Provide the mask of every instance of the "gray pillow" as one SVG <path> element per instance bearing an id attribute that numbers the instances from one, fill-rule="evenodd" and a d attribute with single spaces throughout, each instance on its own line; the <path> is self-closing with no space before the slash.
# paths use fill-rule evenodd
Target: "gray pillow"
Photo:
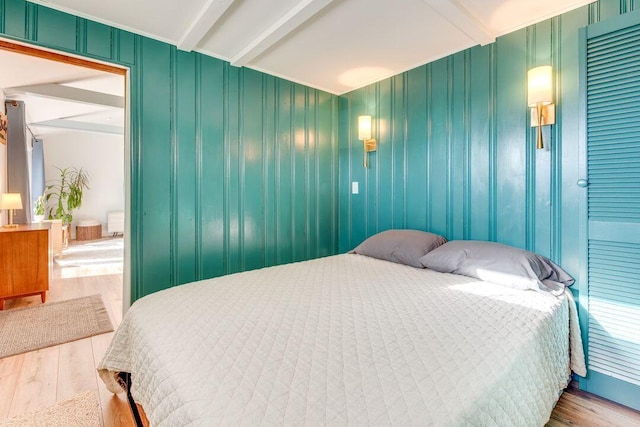
<path id="1" fill-rule="evenodd" d="M 418 268 L 424 268 L 419 259 L 434 249 L 446 242 L 445 238 L 436 234 L 417 230 L 397 229 L 393 229 L 381 232 L 368 238 L 349 253 L 354 253 L 364 255 L 375 258 L 412 266 Z"/>
<path id="2" fill-rule="evenodd" d="M 562 293 L 565 287 L 574 284 L 574 279 L 557 265 L 545 257 L 525 250 L 493 242 L 460 240 L 448 242 L 422 257 L 420 261 L 423 266 L 441 272 L 459 274 L 519 289 L 531 289 L 545 291 L 558 295 Z"/>

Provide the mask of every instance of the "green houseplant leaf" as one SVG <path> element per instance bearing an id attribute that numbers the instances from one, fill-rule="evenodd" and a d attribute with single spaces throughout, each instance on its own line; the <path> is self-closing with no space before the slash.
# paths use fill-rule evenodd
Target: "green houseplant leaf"
<path id="1" fill-rule="evenodd" d="M 45 195 L 45 199 L 49 207 L 48 214 L 48 219 L 61 219 L 64 225 L 68 225 L 72 222 L 73 218 L 72 212 L 81 206 L 83 197 L 84 190 L 89 189 L 89 176 L 87 172 L 82 169 L 72 168 L 57 168 L 60 172 L 60 178 L 46 186 Z"/>
<path id="2" fill-rule="evenodd" d="M 34 204 L 34 214 L 40 216 L 44 216 L 45 213 L 46 199 L 45 195 L 40 195 L 36 200 Z"/>

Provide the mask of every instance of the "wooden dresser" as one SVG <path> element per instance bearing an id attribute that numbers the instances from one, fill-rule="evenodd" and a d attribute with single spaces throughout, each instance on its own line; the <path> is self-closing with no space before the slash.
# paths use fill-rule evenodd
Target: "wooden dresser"
<path id="1" fill-rule="evenodd" d="M 40 294 L 43 304 L 46 298 L 46 292 L 49 288 L 51 260 L 52 253 L 49 224 L 31 224 L 29 225 L 20 225 L 14 228 L 0 228 L 0 310 L 4 309 L 5 299 Z"/>

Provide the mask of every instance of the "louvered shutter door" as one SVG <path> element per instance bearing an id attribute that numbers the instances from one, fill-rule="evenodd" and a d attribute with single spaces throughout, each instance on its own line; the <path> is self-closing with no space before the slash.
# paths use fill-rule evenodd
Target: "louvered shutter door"
<path id="1" fill-rule="evenodd" d="M 586 89 L 587 117 L 588 231 L 588 364 L 591 384 L 589 390 L 638 409 L 640 405 L 640 24 L 587 38 Z"/>

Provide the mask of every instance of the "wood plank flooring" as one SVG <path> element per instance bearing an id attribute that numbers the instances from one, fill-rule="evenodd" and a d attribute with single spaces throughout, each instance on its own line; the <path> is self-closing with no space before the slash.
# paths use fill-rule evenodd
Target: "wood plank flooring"
<path id="1" fill-rule="evenodd" d="M 48 406 L 87 390 L 94 390 L 99 397 L 102 413 L 104 427 L 135 425 L 124 394 L 114 395 L 108 391 L 99 378 L 95 369 L 110 342 L 113 332 L 37 351 L 0 359 L 0 420 Z M 122 276 L 121 271 L 95 269 L 61 268 L 56 264 L 47 300 L 51 302 L 100 293 L 115 326 L 122 320 Z M 578 390 L 569 388 L 562 396 L 552 414 L 547 427 L 590 426 L 640 426 L 640 413 Z M 6 309 L 40 304 L 39 296 L 7 300 Z"/>
<path id="2" fill-rule="evenodd" d="M 625 427 L 640 426 L 640 412 L 628 408 L 570 386 L 562 395 L 551 415 L 546 427 L 568 427 L 572 426 L 597 427 Z"/>
<path id="3" fill-rule="evenodd" d="M 135 426 L 124 395 L 114 395 L 108 391 L 97 375 L 96 367 L 111 340 L 112 332 L 36 351 L 0 359 L 0 420 L 48 406 L 84 391 L 94 390 L 99 397 L 105 427 L 120 426 Z M 52 279 L 47 297 L 47 303 L 100 293 L 115 327 L 120 323 L 122 315 L 122 269 L 91 267 L 70 267 L 62 268 L 54 263 Z M 39 296 L 6 300 L 6 310 L 14 308 L 41 304 Z"/>

